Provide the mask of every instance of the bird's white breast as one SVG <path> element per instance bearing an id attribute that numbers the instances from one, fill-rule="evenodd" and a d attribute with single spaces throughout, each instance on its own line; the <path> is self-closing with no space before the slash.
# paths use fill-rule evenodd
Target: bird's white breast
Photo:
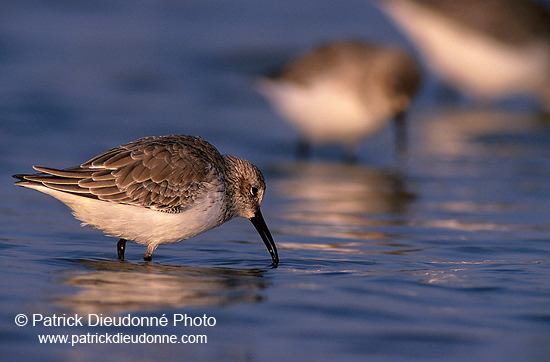
<path id="1" fill-rule="evenodd" d="M 353 144 L 378 131 L 387 121 L 391 114 L 388 103 L 383 100 L 378 101 L 375 94 L 360 94 L 357 86 L 341 83 L 337 79 L 321 77 L 307 85 L 298 84 L 287 81 L 272 81 L 266 80 L 262 83 L 261 90 L 283 116 L 309 140 L 318 143 L 330 143 Z"/>
<path id="2" fill-rule="evenodd" d="M 223 204 L 224 198 L 223 192 L 207 192 L 190 208 L 178 213 L 170 213 L 133 205 L 115 203 L 76 195 L 51 189 L 41 185 L 32 185 L 26 187 L 33 188 L 56 198 L 71 208 L 75 217 L 85 225 L 90 225 L 103 231 L 109 235 L 130 240 L 142 244 L 167 244 L 177 242 L 194 236 L 221 224 L 224 220 Z"/>

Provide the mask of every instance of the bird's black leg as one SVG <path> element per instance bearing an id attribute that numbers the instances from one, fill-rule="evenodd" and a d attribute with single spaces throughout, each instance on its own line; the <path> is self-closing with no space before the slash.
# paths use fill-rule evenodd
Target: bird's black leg
<path id="1" fill-rule="evenodd" d="M 120 239 L 117 244 L 117 249 L 118 259 L 120 260 L 124 260 L 125 250 L 125 248 L 127 240 L 123 239 Z"/>
<path id="2" fill-rule="evenodd" d="M 348 164 L 353 164 L 357 163 L 358 159 L 358 146 L 356 145 L 346 145 L 348 146 L 344 146 L 343 153 L 343 162 L 344 162 Z"/>
<path id="3" fill-rule="evenodd" d="M 158 245 L 154 244 L 149 244 L 147 248 L 146 252 L 143 259 L 148 262 L 151 261 L 152 261 L 152 255 L 154 251 Z"/>
<path id="4" fill-rule="evenodd" d="M 408 142 L 406 122 L 406 116 L 405 112 L 401 112 L 396 115 L 394 120 L 395 124 L 396 136 L 396 141 L 397 157 L 400 162 L 404 162 L 407 156 L 408 150 Z"/>
<path id="5" fill-rule="evenodd" d="M 307 159 L 310 157 L 311 151 L 311 147 L 309 143 L 309 142 L 302 138 L 298 140 L 297 145 L 297 158 L 301 160 Z"/>

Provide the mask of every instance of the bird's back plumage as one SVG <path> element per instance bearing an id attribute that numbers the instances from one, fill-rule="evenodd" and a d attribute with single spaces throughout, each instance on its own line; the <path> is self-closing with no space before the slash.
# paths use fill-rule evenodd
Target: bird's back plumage
<path id="1" fill-rule="evenodd" d="M 79 166 L 63 169 L 59 169 L 37 166 L 33 167 L 42 173 L 30 175 L 17 175 L 24 187 L 26 182 L 37 183 L 52 189 L 106 201 L 140 206 L 168 212 L 179 212 L 190 207 L 198 195 L 197 191 L 210 179 L 223 173 L 224 169 L 223 159 L 219 152 L 212 145 L 198 137 L 176 135 L 160 137 L 147 137 L 116 147 L 97 156 Z"/>

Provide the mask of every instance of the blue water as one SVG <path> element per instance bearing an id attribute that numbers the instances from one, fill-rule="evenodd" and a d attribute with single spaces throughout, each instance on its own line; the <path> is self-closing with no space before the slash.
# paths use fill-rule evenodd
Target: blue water
<path id="1" fill-rule="evenodd" d="M 1 209 L 0 353 L 5 360 L 168 360 L 293 361 L 334 360 L 473 360 L 540 361 L 550 357 L 550 126 L 538 118 L 530 100 L 505 100 L 492 109 L 472 107 L 466 100 L 450 106 L 437 98 L 438 83 L 429 75 L 411 116 L 411 149 L 405 172 L 395 170 L 391 128 L 364 144 L 357 165 L 340 164 L 337 149 L 315 150 L 312 161 L 298 162 L 293 155 L 295 134 L 253 89 L 253 74 L 271 67 L 320 40 L 342 37 L 360 37 L 411 46 L 368 1 L 299 1 L 278 3 L 263 1 L 204 2 L 200 1 L 34 1 L 3 2 L 0 7 L 0 137 Z M 262 211 L 278 245 L 281 263 L 277 269 L 269 269 L 270 257 L 252 225 L 245 219 L 234 220 L 183 243 L 158 247 L 151 265 L 141 261 L 145 247 L 129 242 L 125 262 L 116 261 L 116 241 L 91 228 L 81 228 L 65 206 L 45 195 L 13 186 L 10 174 L 30 172 L 32 164 L 60 167 L 74 166 L 109 148 L 143 136 L 173 133 L 200 135 L 224 152 L 249 159 L 263 170 L 268 185 Z M 175 318 L 182 315 L 215 317 L 215 326 L 74 326 L 15 325 L 17 314 L 67 317 L 92 315 Z M 206 334 L 208 344 L 39 344 L 37 335 L 54 334 L 74 336 L 107 334 Z"/>

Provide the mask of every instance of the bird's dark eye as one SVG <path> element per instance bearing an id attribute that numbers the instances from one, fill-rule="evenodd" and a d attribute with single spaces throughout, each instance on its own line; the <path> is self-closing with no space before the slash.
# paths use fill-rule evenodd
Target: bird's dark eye
<path id="1" fill-rule="evenodd" d="M 250 189 L 250 193 L 252 196 L 253 197 L 257 197 L 258 193 L 258 188 L 254 186 L 253 185 Z"/>

